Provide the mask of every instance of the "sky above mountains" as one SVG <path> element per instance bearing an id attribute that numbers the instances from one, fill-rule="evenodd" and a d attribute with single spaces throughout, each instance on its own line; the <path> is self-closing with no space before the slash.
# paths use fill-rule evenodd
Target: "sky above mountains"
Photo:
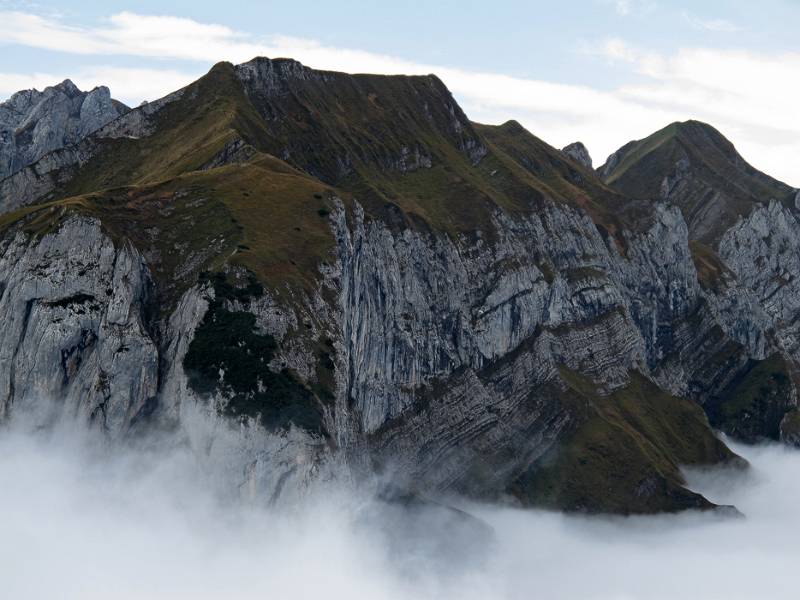
<path id="1" fill-rule="evenodd" d="M 460 0 L 375 2 L 342 0 L 336 2 L 230 1 L 223 3 L 143 0 L 135 3 L 111 1 L 99 3 L 0 0 L 0 98 L 21 89 L 51 85 L 69 77 L 83 89 L 107 84 L 115 97 L 131 105 L 161 96 L 196 79 L 221 59 L 240 63 L 257 55 L 293 57 L 312 67 L 357 72 L 400 73 L 437 73 L 447 84 L 472 120 L 496 124 L 512 118 L 557 147 L 582 139 L 598 164 L 625 142 L 643 137 L 673 121 L 694 118 L 709 122 L 721 130 L 753 165 L 795 186 L 800 186 L 800 54 L 796 34 L 800 5 L 797 0 L 766 0 L 760 3 L 702 2 L 654 0 L 588 0 L 570 3 Z"/>

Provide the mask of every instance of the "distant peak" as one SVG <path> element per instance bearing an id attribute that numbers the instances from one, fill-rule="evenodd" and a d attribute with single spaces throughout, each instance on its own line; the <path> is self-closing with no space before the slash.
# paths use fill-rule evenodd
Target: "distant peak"
<path id="1" fill-rule="evenodd" d="M 587 148 L 582 142 L 578 141 L 565 146 L 562 150 L 562 152 L 577 162 L 590 169 L 593 168 L 591 157 Z"/>
<path id="2" fill-rule="evenodd" d="M 241 64 L 260 63 L 273 63 L 277 65 L 279 64 L 292 65 L 304 66 L 301 62 L 293 58 L 281 57 L 272 58 L 264 56 L 257 56 Z"/>
<path id="3" fill-rule="evenodd" d="M 666 139 L 679 136 L 686 140 L 692 141 L 702 139 L 727 140 L 716 128 L 709 124 L 698 120 L 691 119 L 684 121 L 678 121 L 674 122 L 645 139 L 657 138 Z"/>
<path id="4" fill-rule="evenodd" d="M 271 70 L 283 73 L 304 72 L 313 70 L 295 59 L 278 57 L 279 58 L 270 58 L 262 56 L 258 56 L 246 62 L 236 65 L 236 69 L 248 69 Z"/>
<path id="5" fill-rule="evenodd" d="M 55 88 L 70 96 L 73 96 L 81 93 L 81 90 L 68 78 L 63 81 L 55 86 Z"/>
<path id="6" fill-rule="evenodd" d="M 677 122 L 674 124 L 683 129 L 700 129 L 708 131 L 717 131 L 713 126 L 705 122 L 693 119 L 691 119 L 681 122 Z"/>
<path id="7" fill-rule="evenodd" d="M 508 132 L 516 132 L 516 133 L 525 131 L 524 127 L 517 121 L 512 119 L 507 121 L 500 125 L 500 128 Z"/>

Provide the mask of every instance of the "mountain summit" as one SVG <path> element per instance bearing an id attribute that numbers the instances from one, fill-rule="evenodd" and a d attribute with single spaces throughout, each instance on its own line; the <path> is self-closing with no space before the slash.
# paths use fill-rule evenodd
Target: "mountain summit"
<path id="1" fill-rule="evenodd" d="M 590 169 L 593 168 L 591 157 L 585 145 L 581 142 L 575 142 L 568 145 L 561 150 L 563 152 L 584 166 Z"/>
<path id="2" fill-rule="evenodd" d="M 609 157 L 607 162 L 597 170 L 605 182 L 621 192 L 629 196 L 667 201 L 680 207 L 689 226 L 691 237 L 707 243 L 714 243 L 740 216 L 747 215 L 756 205 L 768 203 L 772 200 L 783 201 L 789 198 L 792 188 L 756 170 L 743 159 L 729 141 L 710 125 L 695 120 L 672 124 L 642 140 L 628 143 Z"/>
<path id="3" fill-rule="evenodd" d="M 332 479 L 376 489 L 389 480 L 394 489 L 440 499 L 455 495 L 588 512 L 640 513 L 715 506 L 688 488 L 680 467 L 743 463 L 715 434 L 709 423 L 743 440 L 800 440 L 796 387 L 800 310 L 800 237 L 795 206 L 781 201 L 792 190 L 749 167 L 720 135 L 704 124 L 678 124 L 622 149 L 597 174 L 580 153 L 558 151 L 514 121 L 492 126 L 471 122 L 439 78 L 345 74 L 311 69 L 289 59 L 258 58 L 240 65 L 220 63 L 191 85 L 123 114 L 0 181 L 0 419 L 52 397 L 57 415 L 77 415 L 115 441 L 154 427 L 170 430 L 231 471 L 231 485 L 265 501 L 290 501 L 318 482 Z M 711 194 L 727 219 L 708 220 Z"/>

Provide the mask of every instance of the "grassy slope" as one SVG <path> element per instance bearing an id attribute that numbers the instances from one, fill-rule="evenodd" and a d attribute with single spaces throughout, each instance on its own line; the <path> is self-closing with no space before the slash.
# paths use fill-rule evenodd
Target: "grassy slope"
<path id="1" fill-rule="evenodd" d="M 718 398 L 713 398 L 708 402 L 706 409 L 713 424 L 735 438 L 752 443 L 759 442 L 766 438 L 775 440 L 779 439 L 781 421 L 786 413 L 793 408 L 790 365 L 777 353 L 761 361 L 751 360 L 746 367 L 727 387 Z"/>
<path id="2" fill-rule="evenodd" d="M 477 130 L 483 135 L 497 159 L 495 164 L 504 166 L 513 176 L 516 182 L 533 187 L 549 198 L 582 208 L 590 215 L 597 225 L 613 235 L 618 234 L 624 226 L 635 230 L 650 214 L 649 207 L 639 202 L 634 202 L 605 185 L 592 170 L 588 169 L 567 157 L 563 153 L 532 134 L 515 121 L 509 121 L 500 126 L 476 125 Z M 510 188 L 509 193 L 519 194 L 521 190 Z"/>
<path id="3" fill-rule="evenodd" d="M 689 240 L 689 246 L 690 252 L 696 269 L 699 283 L 705 289 L 717 293 L 721 292 L 725 285 L 725 275 L 731 273 L 731 271 L 713 250 L 708 246 L 697 240 Z"/>
<path id="4" fill-rule="evenodd" d="M 327 74 L 325 82 L 313 78 L 287 79 L 288 92 L 270 98 L 248 97 L 231 64 L 220 63 L 155 115 L 155 133 L 142 139 L 102 139 L 101 149 L 59 193 L 61 199 L 40 209 L 29 207 L 3 217 L 1 224 L 35 211 L 33 228 L 45 231 L 49 217 L 59 218 L 65 210 L 82 210 L 100 218 L 112 234 L 129 239 L 150 257 L 159 286 L 169 305 L 198 269 L 194 262 L 213 269 L 228 261 L 244 265 L 270 286 L 287 293 L 292 285 L 308 289 L 316 275 L 318 264 L 327 259 L 334 242 L 319 211 L 324 202 L 308 200 L 318 193 L 326 198 L 335 191 L 311 173 L 341 185 L 334 193 L 346 199 L 351 192 L 366 206 L 368 214 L 389 223 L 442 231 L 454 236 L 481 230 L 491 239 L 491 216 L 499 207 L 511 213 L 536 211 L 546 198 L 585 208 L 606 231 L 617 233 L 626 214 L 623 198 L 600 182 L 591 171 L 584 169 L 513 122 L 497 127 L 469 123 L 442 83 L 434 77 L 391 77 L 364 75 Z M 234 164 L 208 171 L 197 171 L 232 141 L 241 139 L 260 152 L 249 164 Z M 431 167 L 403 173 L 386 165 L 399 157 L 403 148 L 418 149 L 433 160 Z M 485 146 L 488 152 L 474 165 L 464 150 L 466 142 Z M 351 162 L 348 173 L 337 174 L 344 156 Z M 286 153 L 297 169 L 272 156 Z"/>
<path id="5" fill-rule="evenodd" d="M 164 311 L 168 312 L 182 292 L 197 281 L 198 274 L 205 270 L 218 271 L 227 263 L 248 268 L 260 280 L 280 295 L 310 289 L 316 281 L 320 261 L 325 260 L 333 246 L 333 236 L 324 214 L 330 207 L 330 189 L 271 156 L 263 155 L 245 165 L 230 165 L 206 171 L 188 173 L 157 184 L 117 188 L 27 207 L 0 217 L 0 229 L 19 223 L 30 233 L 41 234 L 51 230 L 68 215 L 77 212 L 99 218 L 112 237 L 129 240 L 145 254 L 151 266 Z"/>
<path id="6" fill-rule="evenodd" d="M 495 205 L 512 209 L 523 205 L 520 198 L 511 198 L 494 190 L 471 163 L 464 149 L 468 142 L 478 143 L 478 137 L 441 82 L 433 76 L 395 76 L 351 75 L 327 72 L 317 76 L 299 77 L 288 75 L 279 92 L 268 95 L 253 92 L 250 99 L 263 116 L 269 133 L 266 149 L 277 156 L 286 157 L 287 162 L 330 184 L 352 192 L 372 215 L 408 225 L 419 224 L 456 235 L 486 227 Z M 397 164 L 405 151 L 412 155 L 417 151 L 432 161 L 432 168 L 402 171 Z M 466 125 L 454 128 L 452 119 L 458 119 Z M 277 70 L 287 61 L 273 61 Z M 401 215 L 392 214 L 393 207 L 401 209 Z"/>
<path id="7" fill-rule="evenodd" d="M 671 396 L 637 373 L 633 373 L 628 386 L 605 397 L 598 396 L 593 383 L 577 374 L 562 368 L 562 378 L 568 385 L 561 398 L 585 418 L 558 447 L 540 459 L 510 490 L 526 502 L 547 507 L 591 512 L 646 513 L 693 508 L 708 508 L 712 506 L 707 500 L 683 487 L 684 480 L 680 472 L 681 465 L 707 465 L 736 461 L 735 455 L 714 435 L 702 410 L 690 401 Z"/>
<path id="8" fill-rule="evenodd" d="M 317 77 L 310 75 L 289 77 L 278 91 L 251 91 L 251 101 L 264 117 L 270 140 L 265 149 L 326 182 L 352 192 L 372 215 L 396 222 L 397 217 L 387 212 L 397 206 L 406 224 L 419 224 L 454 235 L 482 230 L 491 236 L 491 214 L 499 208 L 511 213 L 537 211 L 545 199 L 581 206 L 613 233 L 630 211 L 620 195 L 601 184 L 593 172 L 584 169 L 513 122 L 497 127 L 470 123 L 440 80 L 433 76 L 394 76 L 354 75 L 326 72 Z M 413 154 L 417 150 L 431 159 L 431 167 L 402 172 L 395 165 L 405 151 Z M 476 164 L 466 147 L 484 146 L 486 153 Z M 282 61 L 273 61 L 273 69 L 280 70 Z"/>
<path id="9" fill-rule="evenodd" d="M 644 139 L 627 144 L 620 152 L 622 156 L 618 163 L 605 178 L 606 183 L 623 193 L 634 198 L 650 199 L 659 198 L 663 178 L 672 174 L 678 160 L 688 157 L 693 184 L 688 194 L 677 200 L 691 228 L 694 216 L 712 190 L 724 196 L 724 217 L 709 239 L 701 240 L 707 243 L 738 217 L 749 213 L 754 205 L 774 199 L 781 201 L 789 197 L 790 187 L 760 172 L 744 161 L 732 144 L 713 127 L 695 120 L 672 124 Z"/>
<path id="10" fill-rule="evenodd" d="M 167 180 L 198 169 L 208 162 L 232 140 L 241 139 L 258 148 L 264 135 L 263 123 L 246 97 L 230 64 L 220 63 L 211 69 L 208 74 L 188 86 L 179 100 L 167 104 L 155 114 L 154 134 L 139 139 L 123 138 L 99 140 L 100 149 L 79 171 L 76 177 L 66 184 L 59 195 L 65 197 L 123 186 L 147 185 Z"/>

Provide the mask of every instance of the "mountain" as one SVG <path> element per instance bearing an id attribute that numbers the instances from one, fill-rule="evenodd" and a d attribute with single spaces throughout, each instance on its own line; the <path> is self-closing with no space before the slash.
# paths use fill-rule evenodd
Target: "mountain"
<path id="1" fill-rule="evenodd" d="M 593 168 L 593 162 L 587 148 L 585 146 L 582 142 L 575 142 L 568 145 L 561 150 L 563 152 L 584 166 L 590 169 Z"/>
<path id="2" fill-rule="evenodd" d="M 629 196 L 670 202 L 680 208 L 687 222 L 691 238 L 712 245 L 734 224 L 739 216 L 748 213 L 755 206 L 766 204 L 773 200 L 794 203 L 795 190 L 753 168 L 741 157 L 732 144 L 713 127 L 697 121 L 689 121 L 681 123 L 674 123 L 642 140 L 628 143 L 609 157 L 607 162 L 597 170 L 605 182 Z"/>
<path id="3" fill-rule="evenodd" d="M 119 116 L 76 143 L 55 150 L 0 183 L 0 420 L 28 407 L 50 406 L 52 420 L 74 414 L 115 440 L 166 429 L 228 468 L 232 484 L 248 495 L 284 503 L 329 479 L 446 499 L 454 495 L 579 511 L 636 513 L 715 507 L 709 500 L 685 487 L 682 465 L 742 464 L 708 424 L 743 440 L 798 439 L 796 301 L 794 270 L 800 257 L 796 207 L 779 200 L 748 204 L 713 244 L 694 236 L 681 203 L 623 187 L 625 177 L 665 179 L 672 164 L 632 160 L 642 152 L 620 151 L 618 178 L 540 140 L 515 121 L 493 126 L 471 122 L 436 76 L 351 75 L 310 69 L 293 60 L 257 58 L 240 66 L 222 62 L 188 87 Z M 761 192 L 749 179 L 739 182 L 753 195 Z M 751 181 L 773 181 L 754 172 Z"/>
<path id="4" fill-rule="evenodd" d="M 796 393 L 799 326 L 797 322 L 800 264 L 796 256 L 800 241 L 797 228 L 800 192 L 758 171 L 746 162 L 727 139 L 710 125 L 694 121 L 672 124 L 644 139 L 628 143 L 612 155 L 597 172 L 606 183 L 621 193 L 652 201 L 667 203 L 679 207 L 689 228 L 690 247 L 701 283 L 727 302 L 736 303 L 754 312 L 745 320 L 739 312 L 738 328 L 749 329 L 748 321 L 761 323 L 758 327 L 770 340 L 753 339 L 754 331 L 736 337 L 745 344 L 758 348 L 756 355 L 765 358 L 770 351 L 776 351 L 768 360 L 749 363 L 744 382 L 738 376 L 712 397 L 705 408 L 713 424 L 740 438 L 752 441 L 768 430 L 774 439 L 782 427 L 786 432 L 793 427 L 793 417 L 782 420 L 785 408 L 793 404 Z"/>
<path id="5" fill-rule="evenodd" d="M 128 108 L 121 103 L 112 99 L 107 87 L 98 87 L 88 92 L 82 92 L 68 79 L 57 85 L 45 88 L 41 93 L 35 89 L 21 91 L 15 94 L 8 100 L 0 104 L 0 179 L 5 177 L 33 163 L 49 152 L 75 143 L 110 121 L 127 112 Z"/>

